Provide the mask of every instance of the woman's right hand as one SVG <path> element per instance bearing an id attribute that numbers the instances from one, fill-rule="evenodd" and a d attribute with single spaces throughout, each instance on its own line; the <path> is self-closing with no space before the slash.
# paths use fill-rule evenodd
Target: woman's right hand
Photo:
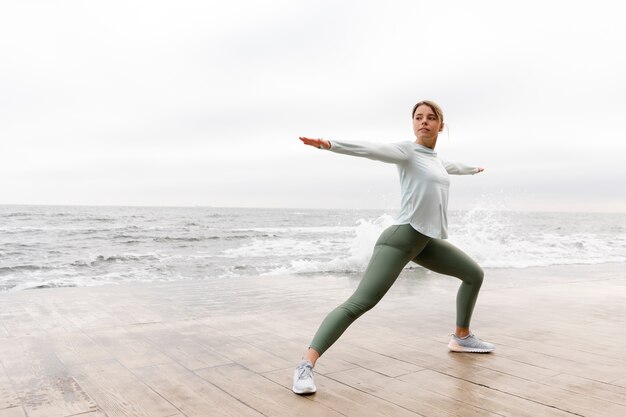
<path id="1" fill-rule="evenodd" d="M 331 145 L 329 141 L 322 139 L 314 139 L 303 137 L 299 137 L 300 140 L 306 145 L 312 146 L 321 149 L 330 149 Z"/>

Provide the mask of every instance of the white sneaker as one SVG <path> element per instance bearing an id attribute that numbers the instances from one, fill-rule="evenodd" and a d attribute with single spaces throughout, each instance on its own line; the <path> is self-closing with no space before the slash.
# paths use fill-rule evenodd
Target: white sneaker
<path id="1" fill-rule="evenodd" d="M 485 342 L 476 337 L 472 332 L 467 337 L 461 338 L 452 333 L 450 341 L 448 345 L 450 351 L 457 352 L 483 353 L 487 353 L 491 352 L 495 350 L 495 346 L 491 343 Z"/>
<path id="2" fill-rule="evenodd" d="M 313 371 L 313 367 L 310 361 L 304 360 L 299 363 L 294 372 L 293 383 L 292 391 L 297 394 L 301 395 L 306 394 L 312 394 L 316 392 L 316 387 L 314 382 Z"/>

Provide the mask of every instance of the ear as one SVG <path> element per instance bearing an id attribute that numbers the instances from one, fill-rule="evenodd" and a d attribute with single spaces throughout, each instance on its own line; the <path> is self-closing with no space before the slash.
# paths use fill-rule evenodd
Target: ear
<path id="1" fill-rule="evenodd" d="M 444 123 L 442 122 L 440 127 L 439 132 L 443 131 L 444 127 Z"/>

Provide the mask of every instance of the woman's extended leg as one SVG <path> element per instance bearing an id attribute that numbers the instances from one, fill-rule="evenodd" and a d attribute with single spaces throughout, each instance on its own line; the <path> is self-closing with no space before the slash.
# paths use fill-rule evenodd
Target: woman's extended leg
<path id="1" fill-rule="evenodd" d="M 390 227 L 383 232 L 378 240 L 366 271 L 358 287 L 351 297 L 335 309 L 325 318 L 309 346 L 319 355 L 323 354 L 357 318 L 376 305 L 393 284 L 406 264 L 418 254 L 427 244 L 430 239 L 415 230 L 409 225 L 396 225 Z"/>
<path id="2" fill-rule="evenodd" d="M 378 240 L 364 276 L 356 290 L 350 298 L 327 315 L 320 326 L 312 341 L 303 361 L 299 363 L 294 372 L 292 391 L 298 394 L 313 394 L 316 390 L 313 375 L 313 368 L 317 359 L 330 347 L 357 318 L 377 304 L 395 281 L 405 265 L 419 253 L 431 239 L 414 230 L 411 225 L 396 225 L 388 228 L 382 233 Z"/>

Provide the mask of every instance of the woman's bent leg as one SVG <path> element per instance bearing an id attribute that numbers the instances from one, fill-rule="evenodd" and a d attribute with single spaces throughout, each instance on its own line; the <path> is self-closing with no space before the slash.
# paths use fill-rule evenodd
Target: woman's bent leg
<path id="1" fill-rule="evenodd" d="M 409 225 L 399 225 L 390 227 L 383 232 L 378 240 L 364 276 L 354 294 L 346 301 L 331 312 L 323 321 L 309 346 L 321 355 L 334 343 L 355 320 L 378 303 L 393 284 L 406 264 L 412 259 L 428 244 L 429 238 L 417 232 Z"/>
<path id="2" fill-rule="evenodd" d="M 439 239 L 431 239 L 422 252 L 413 259 L 414 262 L 428 269 L 439 273 L 456 277 L 463 281 L 458 291 L 456 305 L 457 303 L 456 326 L 467 329 L 469 328 L 474 307 L 482 284 L 484 273 L 480 266 L 465 253 L 447 241 Z"/>

